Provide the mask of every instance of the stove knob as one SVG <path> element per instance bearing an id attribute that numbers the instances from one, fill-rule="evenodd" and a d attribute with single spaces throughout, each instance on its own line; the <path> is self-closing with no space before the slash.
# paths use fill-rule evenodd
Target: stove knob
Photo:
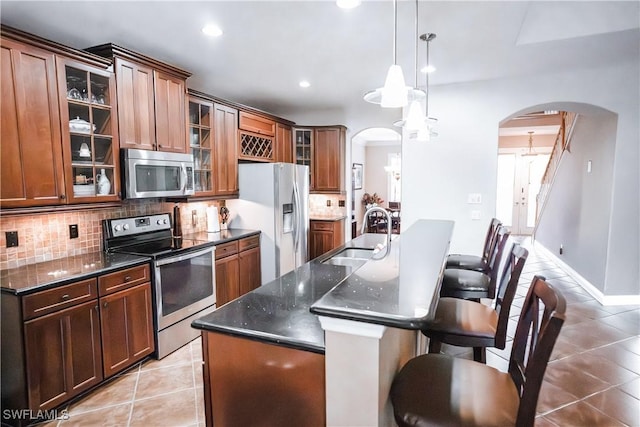
<path id="1" fill-rule="evenodd" d="M 122 227 L 120 226 L 122 225 L 115 225 L 114 228 L 115 231 L 118 232 L 120 231 Z"/>
<path id="2" fill-rule="evenodd" d="M 163 220 L 163 224 L 166 224 L 164 225 L 168 224 L 168 220 L 166 219 L 165 219 Z"/>
<path id="3" fill-rule="evenodd" d="M 124 224 L 123 227 L 124 230 L 128 230 L 130 228 L 129 225 L 130 224 Z"/>
<path id="4" fill-rule="evenodd" d="M 162 220 L 160 219 L 158 219 L 157 222 L 158 225 L 161 225 L 162 224 Z"/>

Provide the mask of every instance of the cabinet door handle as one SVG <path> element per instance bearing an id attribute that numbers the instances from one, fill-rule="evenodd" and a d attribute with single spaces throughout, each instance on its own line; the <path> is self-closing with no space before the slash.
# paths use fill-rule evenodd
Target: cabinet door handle
<path id="1" fill-rule="evenodd" d="M 131 276 L 125 276 L 124 279 L 125 282 L 127 282 L 131 280 L 132 279 Z"/>
<path id="2" fill-rule="evenodd" d="M 70 297 L 70 295 L 69 294 L 65 294 L 61 296 L 61 300 L 63 300 L 64 301 L 69 299 Z"/>
<path id="3" fill-rule="evenodd" d="M 105 301 L 103 304 L 103 308 L 107 308 L 108 304 L 109 303 Z"/>
<path id="4" fill-rule="evenodd" d="M 65 194 L 62 194 L 58 197 L 62 200 L 65 200 L 66 199 L 66 195 Z"/>

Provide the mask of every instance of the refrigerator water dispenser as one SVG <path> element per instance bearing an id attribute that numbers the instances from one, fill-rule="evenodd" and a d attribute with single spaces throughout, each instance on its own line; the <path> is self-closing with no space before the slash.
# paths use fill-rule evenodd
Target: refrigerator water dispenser
<path id="1" fill-rule="evenodd" d="M 283 204 L 283 210 L 282 208 L 283 216 L 283 233 L 289 233 L 293 232 L 293 225 L 294 221 L 293 214 L 293 204 L 289 203 L 287 204 Z"/>

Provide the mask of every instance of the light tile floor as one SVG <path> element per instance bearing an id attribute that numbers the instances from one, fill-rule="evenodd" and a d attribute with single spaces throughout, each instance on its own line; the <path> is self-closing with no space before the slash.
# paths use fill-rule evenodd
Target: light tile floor
<path id="1" fill-rule="evenodd" d="M 567 319 L 559 337 L 546 372 L 539 399 L 536 426 L 640 426 L 640 306 L 602 306 L 561 269 L 548 259 L 535 251 L 525 242 L 530 251 L 511 312 L 509 337 L 513 336 L 522 301 L 534 275 L 540 274 L 562 292 L 567 302 Z M 199 338 L 160 361 L 153 360 L 143 363 L 68 407 L 69 420 L 45 424 L 48 426 L 204 426 L 201 344 Z M 505 350 L 490 349 L 487 354 L 488 364 L 505 371 L 511 347 L 509 342 Z M 443 351 L 461 357 L 473 358 L 470 350 L 443 345 Z"/>

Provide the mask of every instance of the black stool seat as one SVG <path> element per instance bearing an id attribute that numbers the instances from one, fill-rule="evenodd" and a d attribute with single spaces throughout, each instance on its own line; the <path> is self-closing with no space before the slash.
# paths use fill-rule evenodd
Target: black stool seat
<path id="1" fill-rule="evenodd" d="M 446 269 L 444 272 L 440 296 L 443 297 L 459 297 L 459 295 L 467 293 L 477 293 L 482 294 L 477 298 L 485 298 L 489 296 L 489 290 L 491 282 L 491 277 L 483 273 L 475 271 L 458 269 Z M 475 296 L 464 296 L 464 298 L 472 298 Z"/>
<path id="2" fill-rule="evenodd" d="M 496 369 L 473 361 L 435 354 L 428 354 L 411 359 L 402 369 L 394 380 L 391 390 L 391 397 L 398 426 L 498 426 L 502 427 L 516 425 L 520 397 L 511 376 Z"/>
<path id="3" fill-rule="evenodd" d="M 482 272 L 486 272 L 489 268 L 489 264 L 483 257 L 472 255 L 456 254 L 452 254 L 447 257 L 445 268 L 448 269 L 461 269 Z"/>

